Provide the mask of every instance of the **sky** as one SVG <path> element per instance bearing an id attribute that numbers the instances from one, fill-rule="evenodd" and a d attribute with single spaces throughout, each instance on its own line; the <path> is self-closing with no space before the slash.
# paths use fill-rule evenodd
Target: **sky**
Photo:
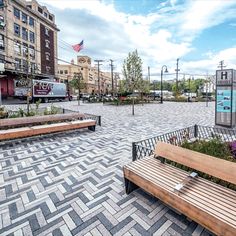
<path id="1" fill-rule="evenodd" d="M 127 58 L 128 54 L 136 49 L 143 62 L 143 73 L 146 77 L 149 65 L 152 80 L 159 79 L 161 70 L 163 65 L 167 65 L 169 73 L 165 78 L 175 77 L 176 61 L 179 57 L 179 77 L 189 78 L 191 76 L 197 77 L 203 75 L 214 75 L 218 67 L 220 61 L 223 59 L 227 69 L 236 69 L 236 0 L 39 0 L 39 3 L 46 6 L 56 16 L 56 23 L 60 31 L 58 35 L 58 48 L 59 58 L 68 61 L 72 59 L 76 59 L 77 55 L 85 55 L 90 56 L 92 60 L 99 59 L 104 60 L 101 70 L 109 70 L 109 59 L 114 59 L 115 71 L 121 73 L 124 59 Z M 77 53 L 72 49 L 71 45 L 82 42 L 80 41 L 84 39 L 84 49 Z"/>

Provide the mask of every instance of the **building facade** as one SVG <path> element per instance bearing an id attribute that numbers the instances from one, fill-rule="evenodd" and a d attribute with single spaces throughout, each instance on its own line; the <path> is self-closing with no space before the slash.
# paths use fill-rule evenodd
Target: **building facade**
<path id="1" fill-rule="evenodd" d="M 29 1 L 21 0 L 0 0 L 0 62 L 4 64 L 4 68 L 1 72 L 1 76 L 0 80 L 1 84 L 1 92 L 2 96 L 14 96 L 14 80 L 17 80 L 31 76 L 37 79 L 54 78 L 57 72 L 57 37 L 58 29 L 55 23 L 55 16 L 49 12 L 45 6 L 41 6 L 36 0 Z"/>
<path id="2" fill-rule="evenodd" d="M 99 94 L 104 95 L 113 93 L 112 92 L 112 77 L 110 72 L 99 71 L 99 77 L 98 74 L 98 68 L 94 66 L 92 66 L 91 62 L 91 58 L 87 56 L 78 56 L 77 58 L 77 62 L 75 63 L 73 59 L 70 64 L 58 64 L 58 78 L 63 82 L 68 81 L 68 82 L 72 80 L 73 78 L 77 78 L 79 72 L 80 73 L 81 71 L 83 78 L 83 83 L 85 84 L 85 88 L 80 91 L 84 93 L 95 94 Z M 117 73 L 113 73 L 114 94 L 115 93 L 117 93 L 117 88 L 119 77 Z"/>

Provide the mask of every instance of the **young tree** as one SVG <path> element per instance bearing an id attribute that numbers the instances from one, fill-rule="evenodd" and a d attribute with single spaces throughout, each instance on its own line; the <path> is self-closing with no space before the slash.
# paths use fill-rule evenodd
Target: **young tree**
<path id="1" fill-rule="evenodd" d="M 134 90 L 140 90 L 140 86 L 142 85 L 142 61 L 138 54 L 138 51 L 136 50 L 133 52 L 129 53 L 127 58 L 124 60 L 123 67 L 123 74 L 126 81 L 127 89 L 128 87 L 129 92 L 134 92 Z"/>
<path id="2" fill-rule="evenodd" d="M 136 90 L 140 91 L 140 86 L 142 86 L 142 61 L 138 54 L 137 48 L 134 52 L 129 53 L 127 58 L 124 60 L 123 69 L 123 73 L 125 80 L 126 78 L 127 89 L 131 92 L 133 93 Z M 133 97 L 132 108 L 132 115 L 134 115 L 134 99 Z"/>

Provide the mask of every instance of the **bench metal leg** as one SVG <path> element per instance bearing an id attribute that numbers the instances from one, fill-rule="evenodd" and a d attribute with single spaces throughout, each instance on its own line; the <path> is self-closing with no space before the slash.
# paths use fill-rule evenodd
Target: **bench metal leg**
<path id="1" fill-rule="evenodd" d="M 95 132 L 95 127 L 97 126 L 89 126 L 88 129 Z"/>
<path id="2" fill-rule="evenodd" d="M 125 178 L 124 181 L 125 179 L 125 186 L 126 194 L 128 194 L 135 190 L 139 188 L 139 187 L 132 182 Z"/>

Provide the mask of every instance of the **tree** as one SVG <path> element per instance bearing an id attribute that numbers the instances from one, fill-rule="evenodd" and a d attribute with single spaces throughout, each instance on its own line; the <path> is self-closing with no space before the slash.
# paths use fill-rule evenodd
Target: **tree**
<path id="1" fill-rule="evenodd" d="M 74 89 L 78 90 L 80 88 L 81 90 L 86 88 L 86 83 L 82 80 L 78 81 L 80 80 L 75 76 L 74 77 L 70 82 L 69 80 L 69 86 Z"/>
<path id="2" fill-rule="evenodd" d="M 127 58 L 124 60 L 123 67 L 123 74 L 126 81 L 127 90 L 130 92 L 134 92 L 134 90 L 139 90 L 140 92 L 140 88 L 142 85 L 142 61 L 138 54 L 137 48 L 134 52 L 129 53 Z"/>

